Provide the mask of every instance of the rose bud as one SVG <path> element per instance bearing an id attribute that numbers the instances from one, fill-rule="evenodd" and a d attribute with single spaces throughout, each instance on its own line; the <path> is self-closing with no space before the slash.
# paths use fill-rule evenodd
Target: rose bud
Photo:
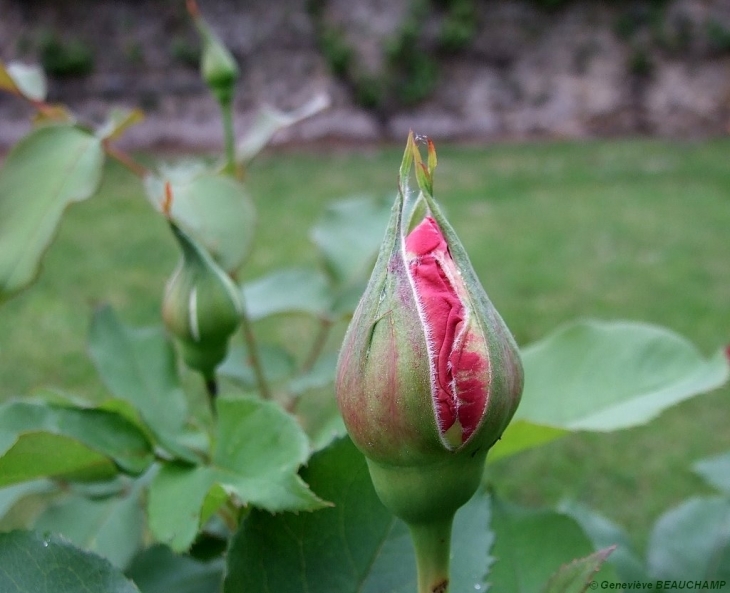
<path id="1" fill-rule="evenodd" d="M 203 79 L 221 104 L 229 104 L 233 97 L 235 85 L 239 72 L 235 59 L 227 48 L 202 17 L 194 0 L 188 0 L 188 11 L 191 15 L 202 39 L 201 74 Z"/>
<path id="2" fill-rule="evenodd" d="M 366 457 L 375 489 L 385 506 L 410 525 L 416 547 L 421 591 L 446 590 L 448 583 L 448 554 L 451 525 L 455 511 L 472 497 L 481 481 L 487 451 L 499 439 L 518 406 L 523 384 L 523 371 L 515 341 L 479 283 L 466 252 L 432 196 L 435 150 L 430 142 L 428 164 L 424 164 L 411 133 L 403 161 L 397 197 L 374 270 L 346 334 L 338 362 L 336 388 L 339 407 L 352 440 Z M 408 177 L 414 161 L 420 193 L 416 196 L 408 191 Z"/>
<path id="3" fill-rule="evenodd" d="M 179 340 L 184 361 L 189 367 L 202 373 L 207 382 L 213 381 L 215 368 L 222 362 L 227 353 L 229 339 L 241 323 L 242 303 L 238 289 L 231 279 L 196 241 L 170 220 L 169 224 L 182 250 L 182 258 L 175 271 L 168 281 L 163 299 L 162 314 L 166 327 Z"/>

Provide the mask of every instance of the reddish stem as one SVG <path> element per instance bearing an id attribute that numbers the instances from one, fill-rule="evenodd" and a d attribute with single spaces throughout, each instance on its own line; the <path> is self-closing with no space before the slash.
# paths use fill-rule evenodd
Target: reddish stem
<path id="1" fill-rule="evenodd" d="M 135 161 L 126 153 L 112 146 L 106 141 L 103 144 L 106 154 L 115 159 L 137 176 L 143 178 L 149 173 L 148 169 L 139 163 Z"/>

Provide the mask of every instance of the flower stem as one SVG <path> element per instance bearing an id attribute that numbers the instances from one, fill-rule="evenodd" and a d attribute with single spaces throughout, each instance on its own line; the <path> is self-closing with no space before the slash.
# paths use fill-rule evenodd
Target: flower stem
<path id="1" fill-rule="evenodd" d="M 215 401 L 218 394 L 218 384 L 216 379 L 214 375 L 204 377 L 206 390 L 212 416 L 215 418 L 216 414 L 216 408 Z"/>
<path id="2" fill-rule="evenodd" d="M 234 177 L 238 177 L 235 150 L 235 138 L 233 120 L 233 116 L 232 101 L 222 102 L 220 102 L 225 141 L 225 156 L 226 162 L 224 170 L 226 173 Z"/>
<path id="3" fill-rule="evenodd" d="M 257 385 L 260 393 L 263 399 L 271 399 L 271 391 L 264 374 L 257 343 L 253 330 L 252 325 L 244 306 L 244 310 L 241 316 L 241 326 L 247 348 L 249 361 L 253 370 Z"/>
<path id="4" fill-rule="evenodd" d="M 418 523 L 409 525 L 411 536 L 415 547 L 418 579 L 418 593 L 448 593 L 449 587 L 449 569 L 451 534 L 453 519 L 453 515 L 446 519 L 441 519 L 428 523 Z"/>
<path id="5" fill-rule="evenodd" d="M 324 318 L 321 319 L 317 334 L 301 369 L 303 373 L 310 371 L 314 367 L 326 344 L 333 322 L 329 319 Z"/>

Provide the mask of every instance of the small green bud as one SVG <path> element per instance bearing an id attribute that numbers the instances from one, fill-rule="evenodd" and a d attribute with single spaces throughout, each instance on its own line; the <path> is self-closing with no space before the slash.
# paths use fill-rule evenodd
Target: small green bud
<path id="1" fill-rule="evenodd" d="M 202 373 L 206 379 L 212 378 L 216 367 L 226 356 L 230 338 L 241 322 L 242 302 L 238 289 L 228 275 L 216 264 L 208 253 L 171 220 L 171 228 L 182 250 L 182 259 L 167 284 L 163 300 L 162 313 L 166 328 L 179 339 L 184 361 L 189 367 Z"/>
<path id="2" fill-rule="evenodd" d="M 188 9 L 202 38 L 201 76 L 221 104 L 228 105 L 231 101 L 234 93 L 235 83 L 239 75 L 238 67 L 231 53 L 202 17 L 195 2 L 191 0 L 188 3 Z"/>

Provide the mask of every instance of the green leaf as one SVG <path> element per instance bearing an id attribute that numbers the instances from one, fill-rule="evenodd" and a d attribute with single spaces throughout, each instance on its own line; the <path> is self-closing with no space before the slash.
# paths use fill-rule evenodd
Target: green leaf
<path id="1" fill-rule="evenodd" d="M 71 203 L 86 199 L 95 192 L 100 180 L 104 157 L 100 140 L 91 134 L 71 125 L 56 125 L 38 128 L 16 144 L 7 157 L 0 173 L 0 302 L 32 282 L 38 272 L 41 258 L 55 234 L 64 209 Z"/>
<path id="2" fill-rule="evenodd" d="M 646 424 L 666 409 L 696 395 L 714 390 L 726 383 L 730 374 L 730 366 L 724 352 L 720 351 L 711 359 L 707 359 L 688 341 L 667 329 L 640 323 L 622 322 L 578 321 L 562 327 L 549 336 L 523 350 L 522 355 L 525 372 L 525 388 L 521 402 L 513 422 L 492 452 L 492 459 L 521 450 L 560 436 L 565 431 L 583 430 L 605 432 Z M 536 434 L 531 434 L 530 425 L 537 425 Z M 550 433 L 545 427 L 556 429 Z"/>
<path id="3" fill-rule="evenodd" d="M 231 273 L 238 269 L 251 250 L 256 220 L 255 206 L 243 185 L 228 175 L 210 172 L 195 164 L 184 163 L 175 169 L 166 169 L 158 176 L 150 175 L 144 181 L 149 199 L 157 209 L 168 214 L 169 218 L 202 245 L 225 271 Z M 170 182 L 172 201 L 167 209 L 165 183 Z"/>
<path id="4" fill-rule="evenodd" d="M 488 453 L 488 461 L 492 462 L 530 448 L 540 446 L 567 434 L 567 430 L 550 426 L 545 426 L 524 420 L 513 418 L 501 438 Z"/>
<path id="5" fill-rule="evenodd" d="M 572 324 L 524 351 L 526 378 L 525 397 L 517 413 L 517 417 L 573 430 L 611 431 L 644 424 L 659 415 L 663 410 L 694 395 L 718 388 L 728 380 L 730 367 L 723 351 L 709 361 L 687 340 L 665 329 L 640 323 L 587 321 Z"/>
<path id="6" fill-rule="evenodd" d="M 247 283 L 242 288 L 243 299 L 250 319 L 257 320 L 272 315 L 287 313 L 306 313 L 322 318 L 327 317 L 332 306 L 333 298 L 328 280 L 325 275 L 318 270 L 299 268 L 278 270 L 263 277 Z"/>
<path id="7" fill-rule="evenodd" d="M 655 525 L 650 537 L 647 556 L 649 575 L 658 580 L 724 580 L 726 584 L 730 584 L 730 502 L 727 497 L 696 497 L 688 500 L 661 516 Z"/>
<path id="8" fill-rule="evenodd" d="M 127 576 L 134 581 L 142 593 L 219 593 L 223 577 L 223 571 L 224 565 L 222 560 L 207 562 L 202 562 L 187 556 L 176 555 L 168 547 L 161 545 L 154 545 L 137 555 L 126 572 Z"/>
<path id="9" fill-rule="evenodd" d="M 479 591 L 487 589 L 487 579 L 489 571 L 494 559 L 490 552 L 494 545 L 495 535 L 490 526 L 491 520 L 491 507 L 489 498 L 484 492 L 479 492 L 456 513 L 453 527 L 452 540 L 451 581 L 452 591 Z"/>
<path id="10" fill-rule="evenodd" d="M 292 355 L 280 346 L 269 344 L 259 344 L 258 352 L 264 375 L 269 383 L 274 383 L 289 377 L 295 368 L 295 361 Z M 240 384 L 247 389 L 256 389 L 258 385 L 253 367 L 250 362 L 246 348 L 242 346 L 230 347 L 226 360 L 216 369 L 219 375 L 233 380 Z"/>
<path id="11" fill-rule="evenodd" d="M 594 553 L 581 559 L 577 559 L 572 562 L 561 567 L 549 580 L 544 590 L 544 593 L 584 593 L 590 585 L 591 589 L 597 588 L 591 584 L 596 582 L 591 579 L 599 570 L 608 557 L 612 552 L 614 548 L 610 547 Z"/>
<path id="12" fill-rule="evenodd" d="M 59 478 L 74 481 L 82 481 L 105 480 L 113 477 L 119 472 L 114 463 L 106 456 L 84 445 L 74 438 L 42 432 L 27 432 L 19 435 L 13 444 L 6 449 L 0 460 L 0 485 L 7 485 L 36 479 L 40 477 Z"/>
<path id="13" fill-rule="evenodd" d="M 90 355 L 104 383 L 113 394 L 135 406 L 163 447 L 176 456 L 195 463 L 200 456 L 190 449 L 188 441 L 195 437 L 186 433 L 187 403 L 180 385 L 173 346 L 161 328 L 131 328 L 120 321 L 111 307 L 105 306 L 95 312 L 90 329 L 89 342 Z"/>
<path id="14" fill-rule="evenodd" d="M 585 533 L 591 540 L 595 549 L 599 550 L 612 546 L 616 547 L 607 560 L 615 569 L 618 576 L 622 582 L 627 583 L 639 581 L 646 582 L 648 578 L 644 564 L 637 555 L 629 538 L 624 530 L 593 510 L 575 502 L 561 504 L 558 510 L 562 513 L 569 515 L 579 523 Z"/>
<path id="15" fill-rule="evenodd" d="M 306 591 L 325 593 L 410 593 L 416 589 L 415 557 L 407 527 L 382 506 L 372 486 L 364 458 L 347 437 L 314 454 L 302 475 L 319 494 L 334 503 L 333 507 L 308 514 L 286 513 L 274 516 L 254 509 L 245 520 L 232 542 L 229 552 L 224 592 L 255 591 L 262 593 L 299 593 Z M 457 513 L 454 530 L 451 591 L 475 591 L 485 588 L 484 578 L 489 564 L 488 553 L 492 538 L 488 528 L 489 518 L 488 500 L 483 496 L 477 496 Z"/>
<path id="16" fill-rule="evenodd" d="M 0 485 L 6 485 L 37 477 L 61 475 L 67 473 L 71 458 L 61 459 L 59 467 L 54 467 L 50 461 L 64 452 L 76 451 L 79 456 L 73 463 L 81 465 L 70 470 L 74 472 L 87 464 L 91 470 L 101 458 L 100 467 L 107 467 L 112 461 L 124 471 L 133 474 L 140 474 L 153 462 L 152 447 L 141 431 L 124 417 L 109 411 L 43 404 L 19 401 L 12 401 L 0 407 L 0 471 Z M 64 451 L 43 451 L 40 446 L 55 443 L 59 446 L 65 446 Z M 22 454 L 27 456 L 23 461 Z"/>
<path id="17" fill-rule="evenodd" d="M 508 591 L 512 593 L 539 593 L 558 566 L 569 563 L 576 558 L 581 558 L 594 552 L 593 546 L 577 522 L 568 516 L 551 510 L 532 510 L 515 505 L 494 497 L 492 507 L 492 528 L 495 534 L 495 544 L 491 552 L 495 560 L 488 578 L 495 591 Z M 607 564 L 595 580 L 616 581 L 615 573 Z"/>
<path id="18" fill-rule="evenodd" d="M 293 418 L 274 403 L 253 398 L 225 399 L 218 400 L 218 423 L 211 465 L 194 467 L 173 463 L 165 464 L 153 481 L 150 489 L 149 506 L 150 527 L 158 539 L 176 551 L 187 550 L 204 521 L 230 497 L 235 504 L 250 504 L 274 512 L 286 510 L 312 510 L 322 507 L 324 503 L 312 493 L 297 473 L 297 469 L 307 460 L 308 444 L 306 436 Z"/>
<path id="19" fill-rule="evenodd" d="M 318 450 L 325 447 L 334 440 L 345 435 L 347 432 L 335 399 L 333 387 L 322 389 L 310 390 L 299 397 L 296 403 L 295 413 L 299 421 L 310 440 L 312 450 Z"/>
<path id="20" fill-rule="evenodd" d="M 311 237 L 321 254 L 328 272 L 339 286 L 346 286 L 369 276 L 385 232 L 390 212 L 390 204 L 367 197 L 355 197 L 333 203 L 328 208 L 312 230 Z"/>
<path id="21" fill-rule="evenodd" d="M 706 480 L 708 484 L 716 488 L 722 492 L 730 494 L 730 452 L 722 454 L 701 460 L 697 462 L 693 465 L 693 471 Z"/>
<path id="22" fill-rule="evenodd" d="M 291 593 L 312 590 L 322 593 L 350 593 L 355 591 L 387 593 L 415 589 L 415 562 L 406 528 L 383 507 L 373 489 L 364 458 L 348 439 L 344 438 L 311 458 L 302 475 L 321 496 L 333 502 L 334 507 L 306 515 L 287 513 L 275 516 L 254 510 L 247 517 L 231 543 L 224 589 L 225 593 L 251 590 L 263 593 Z M 379 590 L 369 579 L 371 571 L 378 563 L 385 582 Z"/>
<path id="23" fill-rule="evenodd" d="M 75 545 L 106 558 L 114 565 L 124 569 L 141 546 L 144 528 L 144 514 L 140 495 L 142 488 L 137 484 L 121 495 L 95 499 L 74 495 L 55 501 L 42 513 L 33 526 L 39 532 L 51 532 L 61 534 Z"/>
<path id="24" fill-rule="evenodd" d="M 14 531 L 9 533 L 0 533 L 0 591 L 12 593 L 139 593 L 139 590 L 105 559 L 90 553 L 80 550 L 65 540 L 54 535 L 42 536 L 36 532 Z"/>
<path id="25" fill-rule="evenodd" d="M 289 112 L 282 112 L 270 106 L 264 106 L 259 112 L 247 133 L 238 144 L 236 149 L 237 161 L 244 163 L 249 161 L 260 152 L 277 132 L 313 115 L 327 108 L 330 103 L 330 97 L 324 94 L 319 94 L 297 109 Z"/>
<path id="26" fill-rule="evenodd" d="M 0 89 L 19 94 L 33 101 L 43 101 L 47 93 L 47 81 L 43 70 L 37 65 L 28 65 L 18 62 L 12 62 L 5 65 L 0 60 Z"/>

